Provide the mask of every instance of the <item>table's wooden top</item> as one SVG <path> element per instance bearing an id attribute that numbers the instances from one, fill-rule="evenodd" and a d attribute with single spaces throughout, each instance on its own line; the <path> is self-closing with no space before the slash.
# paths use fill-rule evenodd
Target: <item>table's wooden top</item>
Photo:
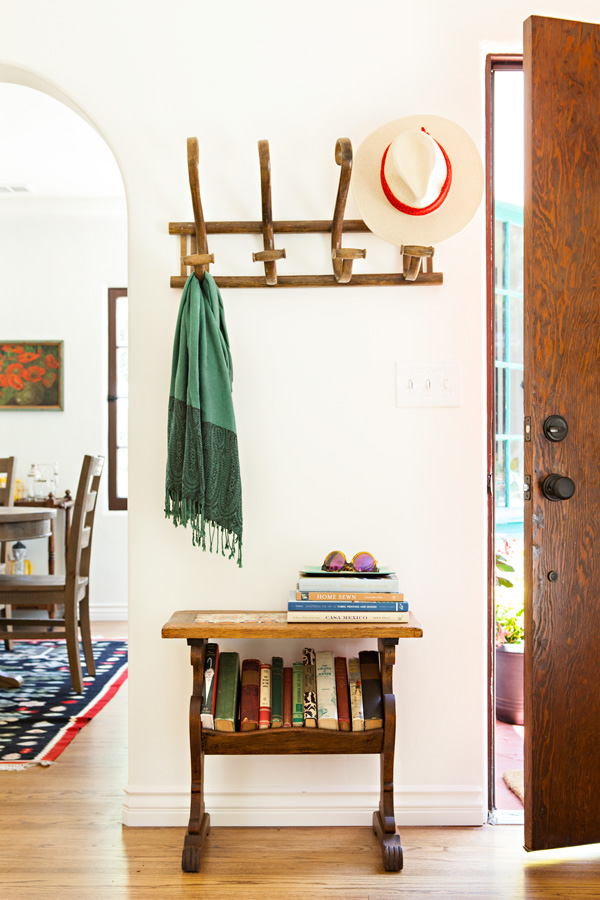
<path id="1" fill-rule="evenodd" d="M 175 638 L 196 639 L 217 637 L 237 639 L 314 638 L 416 638 L 424 636 L 422 628 L 411 612 L 408 624 L 350 622 L 288 623 L 286 611 L 189 610 L 175 612 L 162 629 L 162 638 Z"/>
<path id="2" fill-rule="evenodd" d="M 17 523 L 37 521 L 48 520 L 56 517 L 57 513 L 55 509 L 44 507 L 29 508 L 19 507 L 0 507 L 0 524 L 7 523 Z"/>
<path id="3" fill-rule="evenodd" d="M 25 498 L 14 501 L 14 506 L 26 508 L 29 507 L 35 508 L 42 507 L 61 509 L 70 509 L 74 506 L 75 501 L 68 490 L 63 497 L 55 497 L 53 494 L 43 498 Z"/>
<path id="4" fill-rule="evenodd" d="M 28 508 L 0 507 L 0 541 L 14 541 L 48 537 L 51 533 L 51 520 L 56 517 L 56 510 L 48 508 Z"/>

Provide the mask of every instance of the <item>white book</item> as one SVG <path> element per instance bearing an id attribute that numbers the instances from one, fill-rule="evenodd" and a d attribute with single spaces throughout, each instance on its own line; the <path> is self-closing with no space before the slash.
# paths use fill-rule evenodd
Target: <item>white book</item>
<path id="1" fill-rule="evenodd" d="M 350 657 L 348 660 L 350 702 L 351 706 L 352 731 L 359 731 L 364 730 L 364 714 L 362 694 L 362 686 L 360 664 L 358 657 Z"/>
<path id="2" fill-rule="evenodd" d="M 358 592 L 399 592 L 400 582 L 395 575 L 376 577 L 352 576 L 314 576 L 300 577 L 297 586 L 298 590 L 303 591 Z"/>
<path id="3" fill-rule="evenodd" d="M 334 652 L 328 650 L 316 651 L 317 714 L 318 727 L 335 730 L 339 730 L 334 660 Z"/>

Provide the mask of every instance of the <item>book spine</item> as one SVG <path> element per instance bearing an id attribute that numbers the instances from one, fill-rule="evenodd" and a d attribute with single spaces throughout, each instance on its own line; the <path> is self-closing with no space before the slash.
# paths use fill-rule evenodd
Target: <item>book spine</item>
<path id="1" fill-rule="evenodd" d="M 311 611 L 307 610 L 288 610 L 287 617 L 287 622 L 364 622 L 368 623 L 381 622 L 404 624 L 409 623 L 409 612 L 388 612 L 376 611 L 371 613 L 360 611 L 342 611 L 338 612 L 322 610 Z"/>
<path id="2" fill-rule="evenodd" d="M 338 656 L 334 658 L 334 664 L 336 684 L 336 690 L 339 730 L 344 731 L 351 731 L 348 675 L 346 658 Z"/>
<path id="3" fill-rule="evenodd" d="M 393 601 L 373 601 L 369 602 L 353 601 L 325 601 L 321 600 L 307 601 L 290 600 L 288 603 L 288 610 L 307 611 L 330 611 L 373 612 L 408 612 L 408 601 L 397 602 Z"/>
<path id="4" fill-rule="evenodd" d="M 239 698 L 240 664 L 239 652 L 224 652 L 220 653 L 215 712 L 215 730 L 231 732 L 236 731 L 236 720 Z"/>
<path id="5" fill-rule="evenodd" d="M 358 657 L 349 657 L 348 662 L 349 686 L 352 726 L 352 731 L 360 731 L 364 730 L 364 717 L 360 663 Z"/>
<path id="6" fill-rule="evenodd" d="M 271 684 L 271 728 L 279 728 L 283 726 L 283 658 L 274 656 L 272 659 Z"/>
<path id="7" fill-rule="evenodd" d="M 241 676 L 240 719 L 240 731 L 250 731 L 258 728 L 259 715 L 260 671 L 260 659 L 244 659 L 242 663 Z"/>
<path id="8" fill-rule="evenodd" d="M 218 671 L 219 647 L 217 643 L 208 643 L 206 646 L 203 688 L 201 710 L 201 723 L 204 728 L 214 729 L 214 716 L 216 700 L 216 684 Z"/>
<path id="9" fill-rule="evenodd" d="M 292 727 L 292 699 L 293 677 L 293 667 L 284 667 L 283 672 L 283 728 Z"/>
<path id="10" fill-rule="evenodd" d="M 311 648 L 303 648 L 303 701 L 304 721 L 305 727 L 317 727 L 317 703 L 316 684 L 315 661 L 315 651 Z"/>
<path id="11" fill-rule="evenodd" d="M 380 601 L 402 602 L 405 596 L 401 593 L 380 591 L 376 592 L 353 592 L 319 591 L 298 591 L 292 592 L 296 601 L 353 602 L 375 602 Z"/>
<path id="12" fill-rule="evenodd" d="M 366 592 L 373 593 L 378 591 L 397 593 L 400 589 L 399 579 L 392 577 L 375 578 L 343 577 L 336 578 L 328 576 L 326 577 L 300 577 L 296 587 L 300 591 L 314 591 L 321 592 L 325 590 L 341 592 L 361 593 Z"/>
<path id="13" fill-rule="evenodd" d="M 316 673 L 317 689 L 318 723 L 319 728 L 339 729 L 334 662 L 333 651 L 316 651 Z"/>
<path id="14" fill-rule="evenodd" d="M 359 657 L 362 683 L 365 730 L 383 727 L 383 704 L 382 689 L 379 665 L 379 653 L 374 650 L 359 651 Z"/>
<path id="15" fill-rule="evenodd" d="M 259 717 L 259 729 L 268 729 L 271 724 L 271 663 L 261 663 L 260 668 L 260 694 Z"/>
<path id="16" fill-rule="evenodd" d="M 303 662 L 296 662 L 293 664 L 292 717 L 292 722 L 294 727 L 298 727 L 303 726 L 304 722 L 303 711 Z"/>

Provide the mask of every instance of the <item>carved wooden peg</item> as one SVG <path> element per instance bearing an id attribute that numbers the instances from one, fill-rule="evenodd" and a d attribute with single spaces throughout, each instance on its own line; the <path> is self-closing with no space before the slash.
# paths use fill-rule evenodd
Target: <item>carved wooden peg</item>
<path id="1" fill-rule="evenodd" d="M 210 262 L 214 262 L 214 255 L 208 253 L 208 247 L 205 221 L 203 215 L 200 192 L 198 168 L 199 158 L 198 138 L 192 137 L 187 140 L 188 169 L 194 216 L 195 230 L 195 237 L 192 241 L 192 248 L 195 252 L 188 256 L 183 257 L 182 262 L 186 265 L 194 266 L 194 272 L 199 281 L 203 280 L 206 271 Z"/>
<path id="2" fill-rule="evenodd" d="M 332 255 L 334 275 L 337 282 L 342 283 L 347 283 L 351 281 L 353 261 L 358 258 L 366 258 L 366 250 L 342 248 L 343 223 L 345 206 L 349 189 L 352 165 L 352 146 L 349 138 L 341 138 L 336 141 L 335 156 L 336 163 L 341 167 L 340 178 L 332 226 Z"/>
<path id="3" fill-rule="evenodd" d="M 403 274 L 406 281 L 415 281 L 421 270 L 422 261 L 425 257 L 428 261 L 428 272 L 432 272 L 431 265 L 431 260 L 434 254 L 434 247 L 427 247 L 411 245 L 403 245 L 400 249 L 403 259 Z"/>
<path id="4" fill-rule="evenodd" d="M 265 271 L 265 280 L 268 285 L 277 285 L 277 277 L 276 260 L 287 257 L 284 249 L 275 250 L 271 198 L 271 174 L 269 144 L 267 140 L 260 140 L 258 144 L 261 175 L 262 226 L 264 250 L 251 254 L 254 262 L 260 261 L 264 263 Z"/>

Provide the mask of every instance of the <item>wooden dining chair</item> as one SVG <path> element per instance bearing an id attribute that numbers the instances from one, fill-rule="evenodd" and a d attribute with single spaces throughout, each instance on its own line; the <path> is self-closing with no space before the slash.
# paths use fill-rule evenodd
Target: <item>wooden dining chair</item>
<path id="1" fill-rule="evenodd" d="M 12 457 L 0 458 L 0 478 L 4 478 L 4 484 L 0 488 L 0 506 L 14 506 L 14 501 L 17 464 L 17 457 Z M 4 574 L 8 568 L 8 559 L 10 547 L 10 543 L 6 542 L 0 542 L 0 574 Z M 0 603 L 0 618 L 5 618 L 11 615 L 11 607 Z M 5 643 L 5 650 L 12 650 L 12 641 L 6 638 Z"/>
<path id="2" fill-rule="evenodd" d="M 4 478 L 4 485 L 0 487 L 0 506 L 13 506 L 14 502 L 17 461 L 16 457 L 8 457 L 6 458 L 0 458 L 0 479 Z M 5 572 L 9 546 L 6 542 L 0 542 L 0 574 Z"/>
<path id="3" fill-rule="evenodd" d="M 42 619 L 19 617 L 18 612 L 0 619 L 0 639 L 43 639 L 66 638 L 72 685 L 77 694 L 82 692 L 83 684 L 79 648 L 80 633 L 88 676 L 95 676 L 95 671 L 89 614 L 89 579 L 92 538 L 98 489 L 105 458 L 86 455 L 83 462 L 73 513 L 65 575 L 0 575 L 0 604 L 31 607 L 49 604 L 64 604 L 64 618 Z M 28 628 L 19 633 L 19 626 Z M 38 632 L 32 626 L 40 627 Z"/>

